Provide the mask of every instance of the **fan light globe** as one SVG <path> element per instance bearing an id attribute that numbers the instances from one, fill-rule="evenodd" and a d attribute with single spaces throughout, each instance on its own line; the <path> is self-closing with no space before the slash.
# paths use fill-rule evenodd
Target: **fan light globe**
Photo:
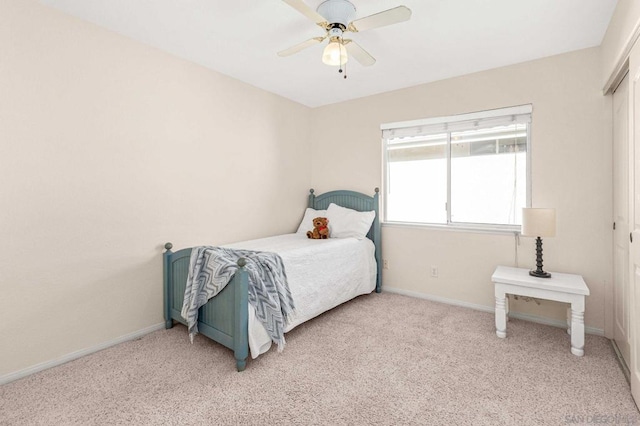
<path id="1" fill-rule="evenodd" d="M 340 66 L 341 64 L 345 64 L 348 60 L 347 52 L 343 45 L 337 41 L 331 41 L 325 48 L 323 52 L 322 61 L 326 64 L 332 66 Z"/>

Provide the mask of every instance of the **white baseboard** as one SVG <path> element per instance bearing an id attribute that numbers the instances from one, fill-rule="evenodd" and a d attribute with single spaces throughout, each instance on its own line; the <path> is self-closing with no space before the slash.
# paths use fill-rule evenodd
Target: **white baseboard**
<path id="1" fill-rule="evenodd" d="M 438 296 L 422 293 L 390 287 L 383 287 L 384 292 L 394 293 L 412 297 L 419 298 L 441 303 L 468 308 L 493 314 L 496 309 L 492 306 L 486 306 Z M 510 312 L 509 317 L 562 328 L 567 328 L 567 322 L 529 314 L 514 312 Z M 605 336 L 604 330 L 599 328 L 585 326 L 585 333 L 600 336 Z"/>
<path id="2" fill-rule="evenodd" d="M 162 322 L 117 338 L 100 344 L 95 346 L 76 351 L 55 359 L 41 363 L 35 365 L 15 372 L 0 376 L 0 386 L 16 380 L 21 379 L 30 375 L 68 362 L 79 358 L 108 348 L 127 341 L 134 340 L 148 334 L 163 329 L 166 323 Z"/>

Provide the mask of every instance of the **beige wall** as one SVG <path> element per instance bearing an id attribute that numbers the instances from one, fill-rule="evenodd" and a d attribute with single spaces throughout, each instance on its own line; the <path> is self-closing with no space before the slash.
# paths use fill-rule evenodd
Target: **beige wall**
<path id="1" fill-rule="evenodd" d="M 603 329 L 605 283 L 611 280 L 611 158 L 609 100 L 600 94 L 603 73 L 600 49 L 585 50 L 312 110 L 39 5 L 35 0 L 0 1 L 0 201 L 0 288 L 3 306 L 0 316 L 0 377 L 157 325 L 162 321 L 161 243 L 171 240 L 176 247 L 220 243 L 295 230 L 311 183 L 319 192 L 346 187 L 369 193 L 381 183 L 380 124 L 522 104 L 533 103 L 533 204 L 558 208 L 558 237 L 545 240 L 545 267 L 584 275 L 591 289 L 586 316 L 587 326 Z M 515 243 L 513 235 L 442 231 L 425 228 L 384 227 L 383 249 L 390 266 L 384 277 L 385 286 L 491 307 L 494 297 L 489 275 L 497 264 L 515 265 Z M 563 306 L 544 301 L 542 307 L 521 304 L 514 309 L 563 319 Z M 519 252 L 520 266 L 533 267 L 533 241 L 523 239 Z M 326 152 L 326 161 L 308 166 L 308 152 Z M 436 280 L 428 276 L 429 265 L 438 266 L 440 275 Z"/>
<path id="2" fill-rule="evenodd" d="M 161 246 L 169 240 L 178 248 L 200 244 L 214 244 L 295 230 L 305 205 L 311 176 L 307 164 L 310 109 L 42 6 L 34 0 L 0 1 L 0 237 L 0 301 L 0 377 L 103 343 L 162 322 Z"/>
<path id="3" fill-rule="evenodd" d="M 532 202 L 534 207 L 555 207 L 557 211 L 557 237 L 544 240 L 545 269 L 582 274 L 592 292 L 587 301 L 586 325 L 603 330 L 605 289 L 611 281 L 611 144 L 610 99 L 601 95 L 601 60 L 599 47 L 580 51 L 423 85 L 315 109 L 311 121 L 311 137 L 315 152 L 327 152 L 329 161 L 313 163 L 312 178 L 314 187 L 321 191 L 344 186 L 367 192 L 382 184 L 380 124 L 385 123 L 470 112 L 531 103 L 533 107 L 532 142 Z M 515 237 L 511 234 L 484 234 L 430 229 L 385 226 L 383 230 L 383 257 L 389 261 L 389 268 L 383 275 L 384 286 L 492 308 L 494 301 L 490 276 L 497 265 L 515 265 Z M 542 306 L 532 306 L 532 302 L 513 304 L 513 310 L 545 315 L 558 321 L 565 318 L 564 305 L 542 300 Z M 535 267 L 533 239 L 523 238 L 518 251 L 519 267 Z M 428 271 L 431 265 L 439 267 L 439 278 L 431 278 Z"/>

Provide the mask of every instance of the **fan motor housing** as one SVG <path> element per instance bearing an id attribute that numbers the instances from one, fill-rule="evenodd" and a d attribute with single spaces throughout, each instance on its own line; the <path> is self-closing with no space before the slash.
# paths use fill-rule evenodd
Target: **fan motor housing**
<path id="1" fill-rule="evenodd" d="M 339 26 L 333 24 L 339 24 L 346 29 L 349 23 L 355 15 L 356 9 L 353 4 L 346 0 L 327 0 L 320 4 L 317 9 L 317 12 L 324 17 L 331 26 L 337 27 Z"/>

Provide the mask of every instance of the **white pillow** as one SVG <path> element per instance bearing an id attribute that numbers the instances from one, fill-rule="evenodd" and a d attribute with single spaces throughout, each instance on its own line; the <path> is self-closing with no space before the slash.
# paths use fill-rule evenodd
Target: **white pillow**
<path id="1" fill-rule="evenodd" d="M 358 239 L 364 239 L 366 236 L 375 218 L 375 211 L 369 211 L 361 212 L 351 209 L 339 206 L 331 202 L 328 208 L 326 217 L 329 219 L 330 237 L 335 238 L 341 238 L 354 237 Z"/>
<path id="2" fill-rule="evenodd" d="M 327 217 L 327 210 L 316 210 L 308 207 L 305 211 L 304 216 L 302 220 L 296 233 L 306 234 L 308 231 L 312 231 L 314 227 L 313 224 L 313 219 L 317 217 Z"/>

